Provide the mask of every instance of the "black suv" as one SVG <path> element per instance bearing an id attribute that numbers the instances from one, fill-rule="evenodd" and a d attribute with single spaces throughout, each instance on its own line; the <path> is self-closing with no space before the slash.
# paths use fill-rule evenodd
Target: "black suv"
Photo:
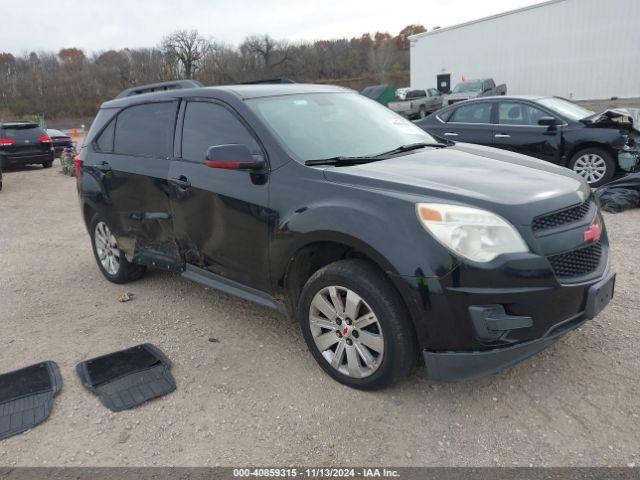
<path id="1" fill-rule="evenodd" d="M 40 164 L 46 168 L 51 167 L 54 159 L 54 150 L 51 137 L 36 123 L 20 121 L 0 123 L 0 168 L 6 168 L 10 166 Z"/>
<path id="2" fill-rule="evenodd" d="M 140 278 L 148 266 L 175 271 L 192 280 L 297 317 L 310 351 L 326 373 L 344 384 L 361 389 L 380 388 L 407 374 L 421 357 L 431 378 L 451 380 L 472 378 L 493 373 L 537 353 L 602 310 L 613 294 L 614 276 L 610 269 L 608 240 L 597 203 L 583 179 L 567 169 L 515 153 L 469 144 L 442 144 L 404 118 L 352 91 L 338 87 L 311 85 L 245 85 L 203 88 L 186 81 L 133 89 L 102 105 L 76 163 L 81 206 L 99 269 L 109 281 L 121 283 Z"/>

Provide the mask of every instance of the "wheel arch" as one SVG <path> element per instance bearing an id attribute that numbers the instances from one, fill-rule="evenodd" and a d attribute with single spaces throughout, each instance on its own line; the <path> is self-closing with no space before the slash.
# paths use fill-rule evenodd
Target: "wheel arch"
<path id="1" fill-rule="evenodd" d="M 604 150 L 611 155 L 617 170 L 616 154 L 616 150 L 608 144 L 595 141 L 585 141 L 576 144 L 571 147 L 567 154 L 567 165 L 569 165 L 575 155 L 581 151 L 590 148 L 598 148 Z"/>
<path id="2" fill-rule="evenodd" d="M 82 211 L 84 223 L 87 230 L 89 232 L 92 219 L 96 215 L 97 211 L 93 206 L 86 202 L 84 202 L 82 207 Z"/>
<path id="3" fill-rule="evenodd" d="M 277 288 L 282 293 L 289 312 L 295 316 L 300 293 L 306 282 L 316 271 L 325 266 L 336 261 L 349 258 L 357 258 L 367 261 L 376 267 L 384 275 L 397 274 L 396 268 L 381 254 L 365 242 L 349 235 L 336 232 L 317 232 L 299 240 L 290 250 L 290 254 L 284 256 L 287 260 L 278 267 L 274 277 Z"/>

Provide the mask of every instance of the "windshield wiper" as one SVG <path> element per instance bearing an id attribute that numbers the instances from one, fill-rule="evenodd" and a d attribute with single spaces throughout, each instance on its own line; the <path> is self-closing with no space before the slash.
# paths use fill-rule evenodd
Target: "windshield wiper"
<path id="1" fill-rule="evenodd" d="M 367 156 L 361 156 L 351 157 L 339 156 L 323 159 L 311 160 L 305 161 L 305 165 L 309 166 L 320 165 L 331 165 L 344 166 L 362 164 L 384 159 L 391 155 L 407 152 L 427 147 L 432 147 L 443 148 L 449 145 L 442 143 L 428 143 L 420 142 L 417 143 L 402 145 L 392 150 L 378 154 Z"/>
<path id="2" fill-rule="evenodd" d="M 431 147 L 444 148 L 449 145 L 442 143 L 430 143 L 420 142 L 417 143 L 402 145 L 392 150 L 385 152 L 381 153 L 371 157 L 372 158 L 387 157 L 385 156 L 393 155 L 398 153 L 402 153 L 427 147 Z"/>
<path id="3" fill-rule="evenodd" d="M 308 166 L 327 165 L 345 166 L 362 164 L 371 162 L 376 160 L 376 158 L 372 157 L 363 156 L 355 157 L 337 156 L 324 159 L 320 159 L 308 160 L 303 163 Z"/>

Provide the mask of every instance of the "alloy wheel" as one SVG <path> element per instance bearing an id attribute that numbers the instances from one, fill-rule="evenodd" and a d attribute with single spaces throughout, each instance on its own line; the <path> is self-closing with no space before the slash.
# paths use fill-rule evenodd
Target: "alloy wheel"
<path id="1" fill-rule="evenodd" d="M 382 362 L 384 353 L 384 341 L 382 329 L 376 315 L 366 302 L 355 292 L 347 288 L 339 286 L 328 286 L 319 291 L 312 300 L 309 313 L 310 330 L 316 346 L 324 358 L 334 369 L 347 376 L 354 378 L 363 378 L 371 375 L 378 370 Z"/>
<path id="2" fill-rule="evenodd" d="M 604 159 L 598 155 L 593 153 L 589 153 L 579 157 L 574 163 L 573 170 L 580 175 L 590 184 L 598 182 L 606 175 L 607 165 Z"/>
<path id="3" fill-rule="evenodd" d="M 105 271 L 111 275 L 116 275 L 120 268 L 120 263 L 121 253 L 118 247 L 116 239 L 105 222 L 100 222 L 96 224 L 94 235 L 95 247 L 100 261 Z"/>

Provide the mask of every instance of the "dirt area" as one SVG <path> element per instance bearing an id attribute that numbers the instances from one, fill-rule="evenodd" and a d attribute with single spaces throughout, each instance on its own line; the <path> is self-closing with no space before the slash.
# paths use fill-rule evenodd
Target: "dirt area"
<path id="1" fill-rule="evenodd" d="M 186 281 L 175 273 L 151 272 L 141 280 L 123 287 L 106 282 L 96 267 L 80 214 L 74 180 L 59 174 L 57 160 L 52 169 L 30 168 L 5 173 L 5 187 L 0 196 L 0 371 L 5 372 L 45 360 L 58 362 L 65 382 L 49 420 L 31 431 L 0 442 L 0 465 L 47 466 L 244 465 L 373 465 L 545 466 L 640 465 L 639 311 L 640 209 L 606 217 L 618 274 L 616 298 L 602 315 L 535 357 L 496 376 L 482 380 L 452 384 L 427 381 L 419 367 L 406 381 L 387 391 L 366 393 L 340 386 L 321 371 L 308 352 L 297 325 L 275 313 Z M 177 391 L 132 411 L 111 414 L 80 383 L 73 368 L 79 361 L 144 342 L 156 343 L 173 360 Z M 128 291 L 135 295 L 131 301 L 121 304 L 117 298 Z"/>

